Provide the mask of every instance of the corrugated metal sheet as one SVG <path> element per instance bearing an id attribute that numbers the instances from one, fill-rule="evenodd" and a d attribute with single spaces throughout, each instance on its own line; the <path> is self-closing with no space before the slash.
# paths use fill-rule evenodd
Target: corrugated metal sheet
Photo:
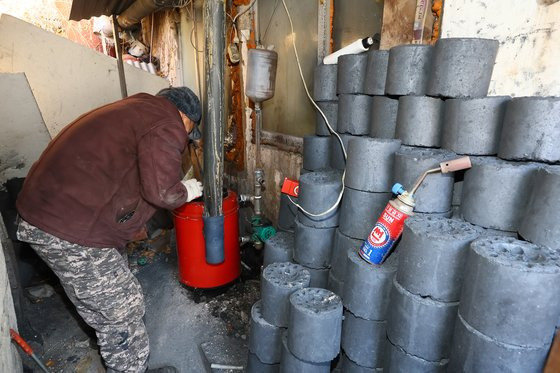
<path id="1" fill-rule="evenodd" d="M 78 21 L 82 19 L 88 19 L 94 16 L 117 14 L 119 14 L 130 6 L 135 0 L 73 0 L 69 19 Z"/>

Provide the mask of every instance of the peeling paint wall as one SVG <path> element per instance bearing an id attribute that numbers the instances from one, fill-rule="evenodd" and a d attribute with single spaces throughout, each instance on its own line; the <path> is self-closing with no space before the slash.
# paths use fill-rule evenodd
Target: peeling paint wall
<path id="1" fill-rule="evenodd" d="M 536 95 L 547 96 L 551 95 L 560 96 L 560 1 L 547 6 L 540 0 L 445 0 L 442 23 L 442 37 L 475 37 L 496 39 L 501 42 L 489 90 L 489 95 L 504 95 L 521 96 Z"/>

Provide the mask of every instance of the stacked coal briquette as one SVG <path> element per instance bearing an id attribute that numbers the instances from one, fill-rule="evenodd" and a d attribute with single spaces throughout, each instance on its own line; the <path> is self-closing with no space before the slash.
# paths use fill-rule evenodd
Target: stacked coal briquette
<path id="1" fill-rule="evenodd" d="M 247 373 L 275 373 L 280 372 L 291 373 L 302 372 L 330 373 L 331 362 L 339 353 L 341 335 L 342 313 L 342 303 L 340 297 L 326 289 L 309 288 L 310 274 L 303 266 L 289 262 L 277 262 L 268 265 L 263 271 L 261 282 L 261 299 L 253 305 L 251 312 L 251 321 Z M 286 241 L 282 238 L 276 241 Z"/>
<path id="2" fill-rule="evenodd" d="M 458 154 L 470 155 L 473 165 L 455 185 L 462 191 L 459 210 L 460 216 L 470 223 L 486 228 L 485 236 L 472 243 L 465 266 L 465 274 L 449 365 L 450 371 L 500 371 L 505 365 L 512 371 L 542 371 L 560 313 L 560 302 L 552 289 L 558 288 L 560 235 L 557 222 L 560 217 L 560 198 L 556 192 L 560 186 L 560 168 L 551 164 L 560 162 L 560 99 L 551 97 L 484 97 L 487 91 L 476 82 L 490 80 L 490 73 L 482 74 L 482 68 L 491 65 L 490 55 L 492 50 L 497 50 L 497 42 L 466 39 L 442 39 L 434 66 L 435 75 L 432 79 L 430 93 L 445 97 L 445 123 L 442 146 Z M 449 58 L 454 55 L 472 56 L 468 64 L 464 63 L 465 59 Z M 518 235 L 534 244 L 516 239 Z M 468 75 L 470 79 L 459 79 Z"/>
<path id="3" fill-rule="evenodd" d="M 522 230 L 524 220 L 535 231 L 534 242 L 549 245 L 554 223 L 540 229 L 537 211 L 545 210 L 545 216 L 558 221 L 559 198 L 550 194 L 553 188 L 560 186 L 558 167 L 538 165 L 535 161 L 557 162 L 560 158 L 551 151 L 560 139 L 558 99 L 532 98 L 486 97 L 498 45 L 497 41 L 480 39 L 440 39 L 435 46 L 426 97 L 408 96 L 399 98 L 396 135 L 408 146 L 441 147 L 453 153 L 472 156 L 473 167 L 455 182 L 455 197 L 452 201 L 467 222 L 446 219 L 453 179 L 446 175 L 429 176 L 416 194 L 416 210 L 430 215 L 418 214 L 407 221 L 399 248 L 399 265 L 391 296 L 387 329 L 388 343 L 385 371 L 499 371 L 506 365 L 513 371 L 539 371 L 543 366 L 560 310 L 559 303 L 551 284 L 558 279 L 558 251 L 506 237 Z M 409 188 L 414 179 L 425 170 L 450 157 L 433 159 L 415 169 L 416 164 L 434 150 L 403 147 L 395 156 L 395 179 Z M 533 137 L 529 130 L 530 122 L 541 132 Z M 425 101 L 416 110 L 407 110 L 421 101 Z M 391 67 L 390 57 L 387 82 L 388 93 Z M 409 122 L 402 120 L 408 117 L 415 118 Z"/>

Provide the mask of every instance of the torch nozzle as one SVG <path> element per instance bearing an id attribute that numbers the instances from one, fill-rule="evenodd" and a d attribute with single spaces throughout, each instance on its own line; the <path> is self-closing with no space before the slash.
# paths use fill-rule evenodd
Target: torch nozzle
<path id="1" fill-rule="evenodd" d="M 470 158 L 468 156 L 440 163 L 439 167 L 428 170 L 423 173 L 416 181 L 409 195 L 414 195 L 417 190 L 428 174 L 436 173 L 440 172 L 445 173 L 453 172 L 470 168 L 471 164 Z"/>

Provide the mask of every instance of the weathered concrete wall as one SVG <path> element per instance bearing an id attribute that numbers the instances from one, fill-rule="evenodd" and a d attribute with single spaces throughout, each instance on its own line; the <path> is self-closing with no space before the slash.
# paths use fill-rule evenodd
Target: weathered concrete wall
<path id="1" fill-rule="evenodd" d="M 16 177 L 25 177 L 34 161 L 36 161 L 51 139 L 43 121 L 25 74 L 21 73 L 12 74 L 8 73 L 0 73 L 0 92 L 10 92 L 10 94 L 5 94 L 0 102 L 0 186 L 8 180 Z"/>
<path id="2" fill-rule="evenodd" d="M 545 6 L 546 1 L 532 0 L 445 0 L 442 21 L 442 37 L 471 37 L 492 38 L 501 41 L 489 90 L 489 95 L 508 95 L 515 96 L 538 95 L 560 95 L 560 71 L 558 64 L 560 57 L 560 2 Z"/>
<path id="3" fill-rule="evenodd" d="M 0 16 L 0 72 L 25 72 L 42 115 L 49 132 L 53 138 L 65 125 L 80 115 L 92 109 L 120 99 L 120 88 L 116 60 L 15 18 L 4 14 Z M 129 95 L 140 92 L 154 93 L 169 85 L 168 81 L 148 73 L 129 65 L 124 65 Z"/>
<path id="4" fill-rule="evenodd" d="M 3 223 L 0 218 L 0 372 L 10 372 L 17 373 L 22 372 L 22 365 L 20 356 L 16 346 L 11 343 L 9 331 L 10 328 L 17 330 L 17 326 L 12 296 L 6 266 L 4 250 L 2 242 L 5 237 L 5 232 Z"/>

